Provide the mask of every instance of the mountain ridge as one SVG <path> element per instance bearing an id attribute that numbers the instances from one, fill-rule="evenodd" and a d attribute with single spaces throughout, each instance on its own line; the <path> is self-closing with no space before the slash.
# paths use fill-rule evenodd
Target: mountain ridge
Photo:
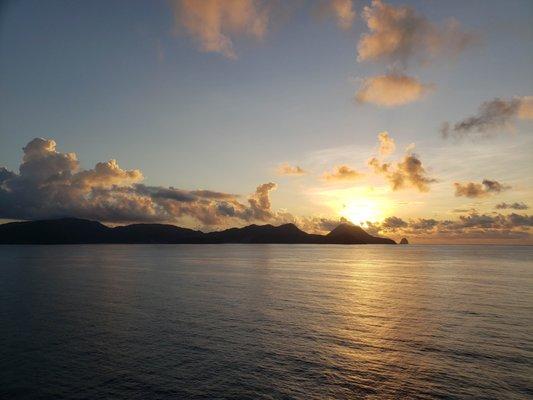
<path id="1" fill-rule="evenodd" d="M 393 240 L 370 235 L 359 226 L 342 223 L 326 235 L 312 234 L 306 233 L 291 223 L 275 226 L 270 224 L 262 225 L 254 224 L 239 228 L 231 228 L 221 231 L 205 232 L 168 224 L 135 224 L 113 227 L 109 227 L 97 221 L 75 218 L 62 218 L 58 219 L 17 222 L 13 222 L 0 225 L 0 244 L 150 244 L 187 244 L 259 243 L 300 244 L 397 244 Z"/>

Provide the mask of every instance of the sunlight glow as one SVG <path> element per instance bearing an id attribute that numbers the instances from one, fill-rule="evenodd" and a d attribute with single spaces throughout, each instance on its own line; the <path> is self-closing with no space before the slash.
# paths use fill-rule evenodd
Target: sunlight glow
<path id="1" fill-rule="evenodd" d="M 325 205 L 334 213 L 338 216 L 343 217 L 355 224 L 364 226 L 366 222 L 380 222 L 386 217 L 394 213 L 394 206 L 389 199 L 389 194 L 386 188 L 350 187 L 351 188 L 330 189 L 319 191 L 314 194 L 316 203 Z"/>
<path id="2" fill-rule="evenodd" d="M 354 199 L 356 200 L 351 200 L 345 204 L 343 208 L 340 212 L 340 215 L 344 217 L 350 221 L 355 224 L 362 224 L 368 221 L 372 221 L 372 222 L 381 220 L 383 217 L 383 211 L 378 208 L 378 206 L 374 200 L 362 199 Z"/>

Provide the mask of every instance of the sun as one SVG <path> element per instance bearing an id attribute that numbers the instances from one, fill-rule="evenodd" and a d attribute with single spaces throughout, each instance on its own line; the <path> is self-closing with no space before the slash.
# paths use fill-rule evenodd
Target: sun
<path id="1" fill-rule="evenodd" d="M 328 188 L 315 193 L 316 203 L 327 207 L 334 216 L 338 217 L 342 217 L 355 224 L 364 226 L 368 222 L 380 222 L 387 216 L 393 214 L 395 208 L 389 197 L 389 194 L 386 189 L 379 188 L 357 187 L 351 187 L 347 188 Z"/>
<path id="2" fill-rule="evenodd" d="M 353 199 L 355 200 L 350 200 L 345 203 L 339 213 L 343 217 L 347 219 L 351 222 L 355 224 L 363 224 L 368 221 L 376 221 L 381 220 L 383 216 L 383 212 L 375 200 L 361 199 Z"/>

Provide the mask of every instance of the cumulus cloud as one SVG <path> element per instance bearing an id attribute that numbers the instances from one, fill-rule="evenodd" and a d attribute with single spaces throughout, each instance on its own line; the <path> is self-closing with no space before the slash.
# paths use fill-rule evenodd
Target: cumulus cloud
<path id="1" fill-rule="evenodd" d="M 525 210 L 530 209 L 528 205 L 522 202 L 518 202 L 510 203 L 503 202 L 496 205 L 495 208 L 501 210 L 508 209 L 521 210 Z"/>
<path id="2" fill-rule="evenodd" d="M 402 160 L 394 165 L 390 163 L 382 163 L 375 157 L 370 159 L 368 164 L 377 174 L 381 174 L 385 176 L 389 182 L 393 191 L 395 191 L 411 187 L 418 189 L 421 192 L 425 192 L 429 191 L 429 185 L 437 181 L 436 179 L 429 177 L 421 161 L 416 154 L 408 154 L 404 156 Z"/>
<path id="3" fill-rule="evenodd" d="M 389 136 L 388 132 L 385 131 L 378 134 L 379 146 L 379 154 L 383 156 L 386 156 L 391 154 L 395 151 L 395 147 L 396 148 L 394 139 Z"/>
<path id="4" fill-rule="evenodd" d="M 337 20 L 337 24 L 339 28 L 346 30 L 351 28 L 356 17 L 356 12 L 354 8 L 353 0 L 326 0 L 320 2 L 318 10 L 320 15 L 332 16 Z"/>
<path id="5" fill-rule="evenodd" d="M 434 89 L 434 85 L 430 84 L 423 84 L 415 78 L 399 73 L 394 72 L 384 75 L 376 76 L 364 79 L 361 86 L 356 94 L 356 100 L 360 103 L 369 103 L 385 107 L 395 107 L 404 105 L 419 100 Z"/>
<path id="6" fill-rule="evenodd" d="M 533 119 L 533 96 L 526 96 L 524 97 L 517 97 L 510 99 L 504 99 L 498 98 L 482 103 L 476 114 L 459 121 L 452 125 L 448 122 L 443 123 L 440 131 L 443 138 L 453 137 L 459 139 L 475 135 L 483 137 L 491 136 L 499 131 L 512 129 L 516 119 Z"/>
<path id="7" fill-rule="evenodd" d="M 346 165 L 335 166 L 332 171 L 325 172 L 323 175 L 323 178 L 328 181 L 348 181 L 355 180 L 361 177 L 362 174 L 353 169 Z"/>
<path id="8" fill-rule="evenodd" d="M 234 223 L 254 221 L 276 221 L 282 217 L 272 209 L 269 194 L 277 186 L 273 183 L 260 184 L 254 193 L 244 202 L 240 201 L 237 195 L 207 190 L 183 190 L 171 187 L 149 186 L 142 184 L 143 176 L 138 169 L 128 170 L 122 169 L 115 159 L 97 163 L 93 169 L 81 170 L 75 153 L 57 152 L 55 140 L 36 138 L 29 142 L 23 149 L 23 158 L 18 174 L 0 167 L 0 218 L 15 219 L 37 219 L 63 217 L 67 216 L 93 219 L 109 222 L 171 222 L 186 218 L 194 220 L 204 225 L 219 225 L 230 221 Z"/>
<path id="9" fill-rule="evenodd" d="M 411 187 L 415 188 L 422 192 L 429 192 L 429 185 L 437 180 L 428 176 L 426 170 L 423 166 L 419 156 L 411 152 L 414 145 L 410 146 L 406 149 L 406 153 L 400 161 L 395 163 L 382 162 L 379 158 L 375 157 L 370 158 L 367 163 L 369 168 L 375 173 L 384 176 L 389 182 L 393 191 L 395 191 Z M 383 132 L 378 135 L 380 156 L 384 156 L 395 150 L 395 144 L 393 139 L 389 136 L 388 132 Z"/>
<path id="10" fill-rule="evenodd" d="M 232 38 L 238 35 L 250 36 L 256 39 L 262 39 L 267 32 L 271 13 L 271 2 L 256 0 L 233 0 L 229 1 L 223 0 L 173 0 L 176 21 L 179 26 L 184 28 L 187 32 L 198 44 L 201 51 L 208 52 L 216 52 L 233 59 L 237 58 Z"/>
<path id="11" fill-rule="evenodd" d="M 365 7 L 362 15 L 369 31 L 360 38 L 358 45 L 358 61 L 383 61 L 395 65 L 406 66 L 411 60 L 420 63 L 425 63 L 437 57 L 446 58 L 455 57 L 468 47 L 477 41 L 476 35 L 463 30 L 457 20 L 450 19 L 439 25 L 433 23 L 424 16 L 417 13 L 413 8 L 406 6 L 395 6 L 387 4 L 379 0 L 373 0 L 370 6 Z"/>
<path id="12" fill-rule="evenodd" d="M 485 179 L 480 183 L 476 183 L 472 182 L 464 183 L 454 182 L 455 190 L 455 197 L 461 197 L 476 198 L 485 197 L 491 194 L 499 193 L 510 188 L 510 186 L 501 183 L 497 181 Z"/>
<path id="13" fill-rule="evenodd" d="M 279 165 L 277 170 L 280 175 L 296 176 L 300 176 L 306 174 L 306 171 L 304 170 L 299 166 L 295 165 L 291 165 L 287 163 L 281 163 L 283 164 Z"/>

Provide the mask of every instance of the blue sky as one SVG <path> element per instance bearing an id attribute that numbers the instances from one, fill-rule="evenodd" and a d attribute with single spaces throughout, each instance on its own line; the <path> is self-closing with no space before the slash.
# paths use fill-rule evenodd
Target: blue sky
<path id="1" fill-rule="evenodd" d="M 531 121 L 517 121 L 512 132 L 480 143 L 467 140 L 459 144 L 441 139 L 439 128 L 443 121 L 458 121 L 475 113 L 481 103 L 497 97 L 509 98 L 532 95 L 533 35 L 533 4 L 528 1 L 464 1 L 388 2 L 393 8 L 407 5 L 436 25 L 453 16 L 464 30 L 476 33 L 480 42 L 460 54 L 455 60 L 439 59 L 427 65 L 409 64 L 407 73 L 421 81 L 435 84 L 435 89 L 421 100 L 395 108 L 355 103 L 354 96 L 364 78 L 386 73 L 391 67 L 377 62 L 357 62 L 357 42 L 368 29 L 360 14 L 367 1 L 353 4 L 357 15 L 350 30 L 339 29 L 334 18 L 317 18 L 312 9 L 315 3 L 303 2 L 281 18 L 271 18 L 267 33 L 260 40 L 235 34 L 232 38 L 238 59 L 229 59 L 217 52 L 200 52 L 196 40 L 179 24 L 170 1 L 8 1 L 2 5 L 0 24 L 0 164 L 16 172 L 22 156 L 22 147 L 36 136 L 55 140 L 59 151 L 76 153 L 83 168 L 91 168 L 98 162 L 116 158 L 123 169 L 141 169 L 145 184 L 177 187 L 189 190 L 203 188 L 245 195 L 252 192 L 258 184 L 274 180 L 279 188 L 272 196 L 277 206 L 295 213 L 311 212 L 315 207 L 320 214 L 336 214 L 334 209 L 319 206 L 310 193 L 325 189 L 319 176 L 341 162 L 362 170 L 377 144 L 377 134 L 385 130 L 396 141 L 399 152 L 412 142 L 430 172 L 446 178 L 461 170 L 460 181 L 480 181 L 484 174 L 470 168 L 466 160 L 453 157 L 467 150 L 512 153 L 518 146 L 520 165 L 495 157 L 480 169 L 498 165 L 498 179 L 519 180 L 520 196 L 530 196 L 530 180 L 515 177 L 520 170 L 531 175 Z M 296 179 L 276 176 L 276 166 L 284 162 L 301 165 L 313 173 Z M 430 195 L 444 197 L 442 210 L 455 207 L 457 201 L 449 185 Z M 404 216 L 413 216 L 428 211 L 424 208 Z"/>

